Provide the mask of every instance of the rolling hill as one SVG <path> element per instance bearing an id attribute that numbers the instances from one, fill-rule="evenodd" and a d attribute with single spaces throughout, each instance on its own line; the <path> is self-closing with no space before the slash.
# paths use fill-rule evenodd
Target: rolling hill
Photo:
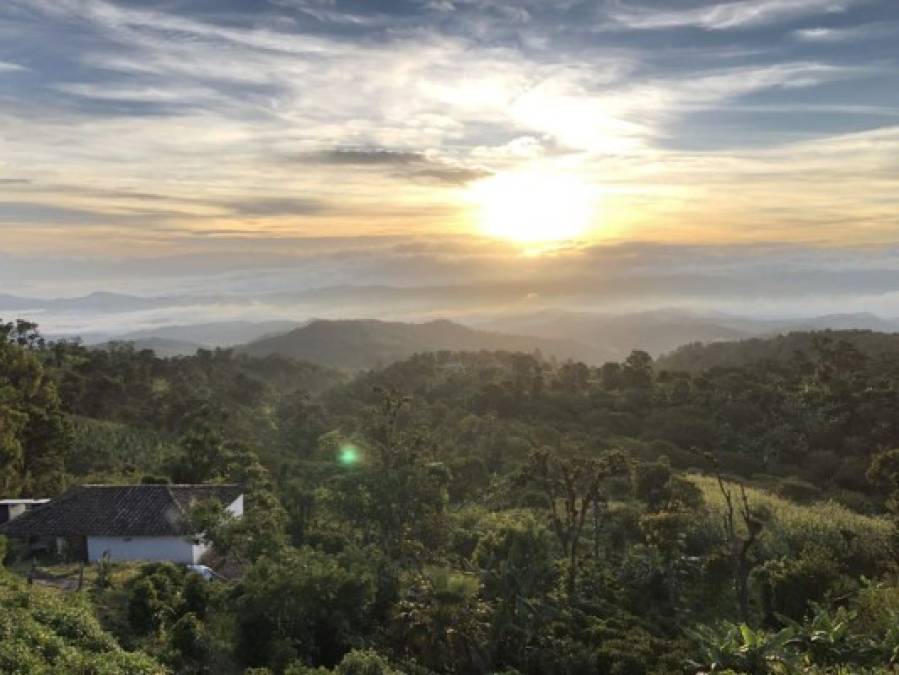
<path id="1" fill-rule="evenodd" d="M 707 344 L 696 343 L 683 345 L 656 360 L 657 366 L 663 369 L 696 373 L 716 367 L 742 367 L 761 361 L 771 361 L 779 363 L 788 363 L 798 351 L 811 357 L 814 351 L 814 341 L 827 337 L 834 342 L 846 341 L 868 358 L 896 358 L 899 354 L 899 333 L 889 333 L 866 330 L 822 330 L 818 331 L 797 331 L 771 337 Z"/>
<path id="2" fill-rule="evenodd" d="M 596 362 L 595 355 L 589 347 L 573 341 L 548 339 L 476 330 L 447 320 L 438 320 L 425 323 L 405 323 L 367 320 L 323 321 L 319 320 L 285 334 L 261 339 L 238 348 L 242 352 L 258 356 L 277 354 L 332 367 L 354 370 L 376 367 L 409 357 L 414 353 L 441 350 L 463 351 L 496 350 L 532 352 L 538 349 L 546 357 L 571 358 Z"/>
<path id="3" fill-rule="evenodd" d="M 753 330 L 749 325 L 735 326 L 724 320 L 675 310 L 661 310 L 623 314 L 607 314 L 549 310 L 541 312 L 513 315 L 498 318 L 478 326 L 486 330 L 525 334 L 547 339 L 566 339 L 590 345 L 595 361 L 622 361 L 633 349 L 640 349 L 657 356 L 686 343 L 736 340 L 758 334 L 761 330 Z"/>

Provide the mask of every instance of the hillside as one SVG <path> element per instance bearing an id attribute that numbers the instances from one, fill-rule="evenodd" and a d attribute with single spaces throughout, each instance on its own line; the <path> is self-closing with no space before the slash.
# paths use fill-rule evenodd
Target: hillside
<path id="1" fill-rule="evenodd" d="M 195 343 L 159 337 L 142 338 L 114 340 L 92 346 L 97 349 L 107 349 L 120 345 L 131 345 L 136 351 L 151 350 L 160 358 L 166 358 L 178 356 L 191 356 L 202 346 Z"/>
<path id="2" fill-rule="evenodd" d="M 384 365 L 406 358 L 416 353 L 446 350 L 459 351 L 474 351 L 485 350 L 533 352 L 538 349 L 546 356 L 597 361 L 590 348 L 573 341 L 548 339 L 490 332 L 472 329 L 446 320 L 438 320 L 420 324 L 367 320 L 327 321 L 319 320 L 285 334 L 257 340 L 237 350 L 255 356 L 279 355 L 312 362 L 331 367 L 358 370 Z"/>
<path id="3" fill-rule="evenodd" d="M 724 317 L 707 317 L 677 310 L 660 310 L 622 314 L 610 314 L 549 310 L 535 313 L 511 315 L 490 320 L 479 327 L 487 330 L 532 335 L 546 339 L 567 339 L 591 345 L 600 361 L 622 360 L 634 349 L 640 349 L 656 356 L 687 343 L 741 339 L 762 333 L 764 329 L 751 325 L 749 319 L 741 325 L 734 325 Z"/>
<path id="4" fill-rule="evenodd" d="M 767 338 L 754 338 L 736 341 L 707 344 L 698 343 L 686 344 L 659 358 L 656 365 L 661 369 L 696 373 L 716 367 L 742 367 L 762 361 L 770 361 L 783 364 L 793 359 L 798 352 L 809 356 L 815 348 L 815 341 L 826 339 L 835 342 L 847 342 L 864 355 L 876 359 L 899 356 L 899 333 L 885 333 L 866 330 L 824 330 L 820 331 L 798 331 Z"/>
<path id="5" fill-rule="evenodd" d="M 0 567 L 0 633 L 3 637 L 0 649 L 0 673 L 102 673 L 110 675 L 152 675 L 167 672 L 161 665 L 145 654 L 124 651 L 110 634 L 103 630 L 94 615 L 94 609 L 86 595 L 27 585 L 21 580 Z"/>
<path id="6" fill-rule="evenodd" d="M 228 347 L 253 341 L 265 337 L 283 333 L 301 326 L 300 322 L 274 320 L 261 322 L 245 321 L 225 321 L 196 324 L 168 325 L 132 331 L 115 339 L 129 341 L 141 341 L 149 339 L 163 339 L 205 347 Z"/>

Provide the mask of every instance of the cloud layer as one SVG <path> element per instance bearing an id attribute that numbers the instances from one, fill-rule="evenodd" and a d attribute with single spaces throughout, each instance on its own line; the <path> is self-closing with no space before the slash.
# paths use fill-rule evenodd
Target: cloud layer
<path id="1" fill-rule="evenodd" d="M 7 275 L 23 292 L 52 290 L 62 263 L 75 287 L 192 283 L 171 261 L 190 260 L 201 272 L 223 260 L 233 283 L 274 261 L 297 276 L 262 276 L 268 283 L 370 283 L 365 260 L 395 265 L 392 257 L 365 258 L 361 250 L 467 241 L 463 258 L 515 271 L 536 263 L 503 246 L 501 258 L 476 253 L 477 215 L 467 197 L 470 185 L 493 175 L 526 169 L 571 174 L 592 187 L 600 198 L 592 229 L 576 251 L 625 242 L 706 245 L 775 243 L 832 249 L 894 245 L 899 224 L 899 27 L 894 0 L 771 0 L 628 2 L 617 0 L 384 0 L 376 3 L 327 0 L 116 2 L 109 0 L 8 0 L 0 6 L 0 245 L 9 271 L 31 261 L 57 261 L 27 280 Z M 535 267 L 550 282 L 568 267 Z M 416 261 L 404 283 L 424 283 Z M 141 269 L 142 281 L 108 271 Z"/>

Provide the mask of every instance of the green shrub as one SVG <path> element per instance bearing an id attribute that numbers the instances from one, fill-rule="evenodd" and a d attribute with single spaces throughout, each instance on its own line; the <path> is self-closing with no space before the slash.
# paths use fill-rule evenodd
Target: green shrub
<path id="1" fill-rule="evenodd" d="M 190 662 L 202 662 L 208 657 L 210 649 L 209 642 L 204 625 L 194 613 L 186 613 L 172 626 L 170 640 L 172 646 L 182 658 Z"/>
<path id="2" fill-rule="evenodd" d="M 276 560 L 261 558 L 248 572 L 235 594 L 235 611 L 238 618 L 237 654 L 246 665 L 283 667 L 297 658 L 297 650 L 317 664 L 329 666 L 337 663 L 358 637 L 366 632 L 375 596 L 375 584 L 372 571 L 355 561 L 344 562 L 322 553 L 306 548 L 287 551 Z"/>
<path id="3" fill-rule="evenodd" d="M 165 669 L 146 655 L 128 653 L 122 650 L 111 636 L 104 632 L 94 617 L 92 609 L 85 596 L 36 586 L 29 586 L 0 570 L 0 672 L 25 675 L 46 675 L 68 673 L 79 673 L 103 675 L 152 675 L 164 673 Z"/>
<path id="4" fill-rule="evenodd" d="M 183 602 L 183 611 L 192 613 L 201 619 L 205 619 L 208 607 L 210 594 L 209 589 L 209 582 L 199 574 L 191 573 L 186 576 L 182 592 Z"/>
<path id="5" fill-rule="evenodd" d="M 162 615 L 163 605 L 160 601 L 155 587 L 149 579 L 144 578 L 137 581 L 131 589 L 128 604 L 128 617 L 131 627 L 139 634 L 145 634 L 158 629 L 162 623 Z"/>
<path id="6" fill-rule="evenodd" d="M 766 616 L 771 617 L 780 614 L 796 621 L 802 620 L 809 609 L 809 602 L 821 602 L 829 592 L 837 589 L 837 584 L 842 578 L 841 566 L 831 551 L 819 546 L 807 546 L 797 558 L 767 562 L 757 576 L 762 586 L 761 591 L 763 611 Z"/>

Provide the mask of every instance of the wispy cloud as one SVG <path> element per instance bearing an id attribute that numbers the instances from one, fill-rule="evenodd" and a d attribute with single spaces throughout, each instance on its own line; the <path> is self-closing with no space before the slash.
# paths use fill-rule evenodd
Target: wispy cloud
<path id="1" fill-rule="evenodd" d="M 799 40 L 812 43 L 831 43 L 880 37 L 894 34 L 899 32 L 899 23 L 879 22 L 846 27 L 817 27 L 798 29 L 792 34 Z"/>
<path id="2" fill-rule="evenodd" d="M 691 9 L 661 10 L 654 8 L 617 8 L 610 12 L 611 19 L 617 24 L 627 28 L 649 30 L 694 27 L 710 30 L 722 30 L 755 27 L 804 16 L 843 12 L 855 4 L 859 4 L 859 0 L 738 0 L 733 2 L 707 3 Z"/>
<path id="3" fill-rule="evenodd" d="M 889 52 L 850 54 L 828 44 L 873 24 L 854 24 L 854 8 L 875 6 L 878 0 L 745 0 L 672 9 L 671 3 L 585 3 L 574 0 L 451 0 L 349 5 L 317 0 L 282 0 L 262 14 L 191 14 L 188 3 L 114 3 L 101 0 L 9 0 L 0 6 L 5 40 L 20 34 L 14 55 L 34 50 L 28 69 L 0 81 L 0 123 L 5 132 L 0 175 L 33 177 L 34 183 L 2 181 L 6 202 L 0 248 L 22 252 L 46 246 L 48 231 L 65 233 L 67 246 L 87 257 L 139 246 L 149 255 L 207 250 L 254 231 L 274 245 L 327 232 L 332 236 L 433 235 L 477 229 L 465 195 L 469 184 L 492 174 L 531 168 L 574 175 L 603 193 L 594 233 L 605 240 L 690 238 L 695 240 L 886 241 L 896 234 L 888 200 L 894 190 L 895 128 L 872 129 L 893 119 L 856 121 L 866 111 L 886 119 L 894 107 L 887 94 L 897 82 Z M 778 118 L 799 110 L 826 112 L 840 123 L 825 128 L 814 114 L 803 124 Z M 794 33 L 798 20 L 827 23 L 826 33 Z M 764 146 L 745 151 L 755 124 L 763 128 Z M 728 122 L 728 135 L 709 127 L 708 116 Z M 649 29 L 671 29 L 662 48 Z M 607 30 L 600 41 L 594 32 L 598 21 Z"/>
<path id="4" fill-rule="evenodd" d="M 0 61 L 0 73 L 6 73 L 26 70 L 26 68 L 20 64 L 4 61 Z"/>

